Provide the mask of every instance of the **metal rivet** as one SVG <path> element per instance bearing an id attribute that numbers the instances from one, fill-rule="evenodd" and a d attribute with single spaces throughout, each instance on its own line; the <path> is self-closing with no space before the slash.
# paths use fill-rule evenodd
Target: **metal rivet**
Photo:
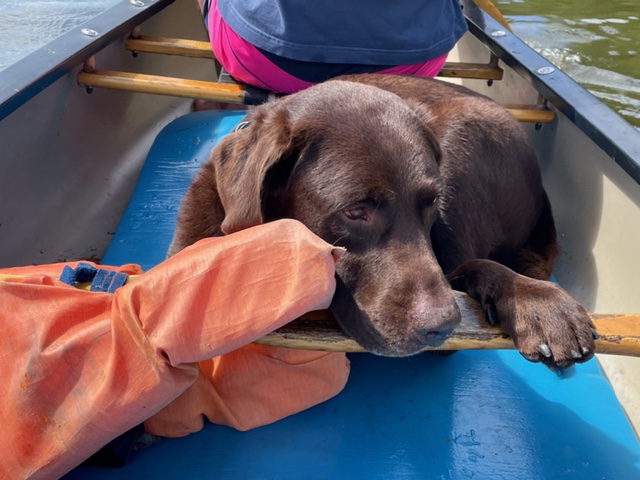
<path id="1" fill-rule="evenodd" d="M 97 31 L 90 28 L 82 28 L 81 31 L 82 34 L 93 37 L 98 36 L 99 34 Z"/>
<path id="2" fill-rule="evenodd" d="M 145 6 L 145 3 L 139 0 L 130 0 L 130 4 L 137 7 L 141 7 Z"/>
<path id="3" fill-rule="evenodd" d="M 501 37 L 506 35 L 506 32 L 502 30 L 497 30 L 490 33 L 492 34 L 489 34 L 493 37 Z"/>
<path id="4" fill-rule="evenodd" d="M 537 70 L 538 75 L 539 74 L 544 75 L 552 73 L 556 70 L 555 69 L 554 67 L 542 67 Z"/>

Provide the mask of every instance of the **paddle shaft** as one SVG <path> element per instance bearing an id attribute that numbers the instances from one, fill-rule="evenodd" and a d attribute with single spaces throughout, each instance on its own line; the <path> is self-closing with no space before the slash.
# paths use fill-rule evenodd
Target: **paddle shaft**
<path id="1" fill-rule="evenodd" d="M 260 339 L 257 343 L 292 348 L 331 351 L 364 352 L 364 349 L 340 330 L 330 312 L 323 311 L 319 312 L 311 312 Z M 443 344 L 437 347 L 425 347 L 424 351 L 433 350 L 496 349 L 514 349 L 515 347 L 511 339 L 496 326 L 489 325 L 479 304 L 464 293 L 454 291 L 462 316 L 462 321 Z M 640 356 L 640 315 L 636 314 L 601 314 L 591 313 L 590 316 L 600 337 L 595 340 L 596 353 L 635 356 Z"/>
<path id="2" fill-rule="evenodd" d="M 301 349 L 325 351 L 362 352 L 366 351 L 340 329 L 329 311 L 315 311 L 307 314 L 260 339 L 256 342 L 267 345 Z M 515 349 L 512 340 L 496 326 L 489 325 L 479 304 L 465 293 L 454 292 L 462 317 L 461 324 L 457 327 L 443 344 L 437 347 L 425 347 L 425 350 L 503 349 Z M 640 356 L 640 314 L 609 314 L 589 313 L 590 317 L 595 325 L 599 338 L 595 340 L 596 353 L 634 356 Z M 0 273 L 0 280 L 21 277 L 23 275 L 6 274 Z M 89 289 L 89 283 L 77 284 L 78 288 Z M 138 275 L 129 275 L 129 281 L 135 281 Z"/>

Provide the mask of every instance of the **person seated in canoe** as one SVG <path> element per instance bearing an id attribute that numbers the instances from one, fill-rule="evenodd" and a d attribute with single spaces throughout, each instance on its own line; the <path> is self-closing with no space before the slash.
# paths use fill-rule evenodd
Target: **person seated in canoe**
<path id="1" fill-rule="evenodd" d="M 449 52 L 467 29 L 459 0 L 400 0 L 395 2 L 362 0 L 353 1 L 329 0 L 318 2 L 298 0 L 198 0 L 203 12 L 204 20 L 215 56 L 228 73 L 237 81 L 279 93 L 293 93 L 338 75 L 361 73 L 389 73 L 434 77 L 441 69 Z"/>

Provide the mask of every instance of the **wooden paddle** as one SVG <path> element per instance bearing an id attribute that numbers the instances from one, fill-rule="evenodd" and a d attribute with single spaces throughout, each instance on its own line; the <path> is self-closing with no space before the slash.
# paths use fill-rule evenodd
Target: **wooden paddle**
<path id="1" fill-rule="evenodd" d="M 504 17 L 500 11 L 491 0 L 473 0 L 474 3 L 481 8 L 503 26 L 510 31 L 512 31 L 507 21 Z"/>
<path id="2" fill-rule="evenodd" d="M 330 312 L 326 311 L 320 311 L 309 313 L 255 342 L 273 346 L 326 351 L 365 352 L 363 348 L 341 331 Z M 437 347 L 425 347 L 424 351 L 431 350 L 496 349 L 515 349 L 514 345 L 510 338 L 501 331 L 499 327 L 489 325 L 479 304 L 466 294 L 454 291 L 462 316 L 462 322 L 442 345 Z M 596 314 L 591 312 L 590 316 L 600 337 L 595 340 L 596 353 L 636 356 L 640 356 L 640 315 Z"/>
<path id="3" fill-rule="evenodd" d="M 365 352 L 363 348 L 342 331 L 329 311 L 315 311 L 306 314 L 290 323 L 258 340 L 256 343 L 267 345 L 309 350 L 355 352 Z M 497 327 L 489 325 L 479 304 L 465 293 L 454 292 L 462 317 L 461 324 L 457 327 L 443 344 L 437 347 L 425 347 L 424 351 L 431 350 L 498 349 L 515 349 L 514 345 L 510 338 Z M 595 325 L 599 338 L 595 340 L 596 353 L 635 356 L 640 356 L 640 314 L 607 314 L 589 313 L 590 317 Z M 0 273 L 0 281 L 24 276 L 19 274 Z M 75 286 L 88 290 L 90 285 L 87 281 Z M 128 282 L 135 281 L 139 275 L 130 275 Z"/>

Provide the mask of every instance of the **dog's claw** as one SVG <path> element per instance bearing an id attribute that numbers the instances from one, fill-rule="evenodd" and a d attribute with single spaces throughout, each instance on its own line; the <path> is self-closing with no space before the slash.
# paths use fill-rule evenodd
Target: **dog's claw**
<path id="1" fill-rule="evenodd" d="M 589 348 L 582 346 L 581 345 L 581 350 L 583 355 L 585 355 L 589 354 L 590 350 Z"/>
<path id="2" fill-rule="evenodd" d="M 490 304 L 486 307 L 485 312 L 488 322 L 491 326 L 495 326 L 498 322 L 496 308 L 494 304 Z"/>
<path id="3" fill-rule="evenodd" d="M 592 333 L 593 339 L 598 339 L 599 337 L 599 335 L 595 329 L 596 328 L 591 327 L 591 331 Z"/>
<path id="4" fill-rule="evenodd" d="M 551 357 L 552 353 L 548 345 L 544 344 L 540 344 L 539 346 L 538 344 L 537 350 L 543 355 L 548 358 Z"/>
<path id="5" fill-rule="evenodd" d="M 571 357 L 574 359 L 580 359 L 582 358 L 582 354 L 574 350 L 572 350 L 571 353 Z"/>

